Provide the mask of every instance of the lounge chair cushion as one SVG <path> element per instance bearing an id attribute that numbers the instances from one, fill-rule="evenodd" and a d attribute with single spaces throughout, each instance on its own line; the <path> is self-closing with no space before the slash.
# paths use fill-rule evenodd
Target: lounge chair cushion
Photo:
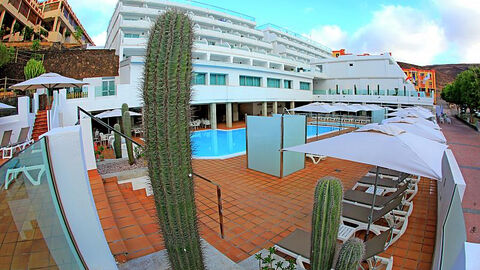
<path id="1" fill-rule="evenodd" d="M 286 237 L 281 240 L 277 245 L 285 249 L 301 256 L 308 259 L 310 258 L 311 240 L 311 233 L 304 231 L 300 229 L 297 229 Z"/>
<path id="2" fill-rule="evenodd" d="M 379 176 L 378 181 L 378 186 L 390 188 L 395 188 L 398 186 L 399 182 L 394 180 L 381 178 Z M 358 180 L 359 183 L 373 185 L 375 184 L 375 176 L 364 176 Z"/>
<path id="3" fill-rule="evenodd" d="M 368 223 L 368 218 L 370 214 L 370 208 L 351 204 L 347 203 L 343 203 L 342 216 L 346 218 L 352 219 L 364 223 Z M 372 219 L 372 223 L 377 221 L 400 205 L 402 201 L 402 197 L 400 196 L 395 199 L 383 207 L 382 209 L 373 211 Z"/>
<path id="4" fill-rule="evenodd" d="M 373 201 L 373 194 L 364 192 L 363 191 L 353 190 L 348 190 L 344 192 L 344 199 L 350 201 L 356 202 L 368 205 L 371 205 Z M 381 207 L 383 206 L 404 193 L 406 190 L 408 186 L 404 185 L 400 187 L 395 192 L 387 196 L 378 196 L 377 194 L 375 201 L 375 206 L 377 207 Z"/>
<path id="5" fill-rule="evenodd" d="M 391 234 L 392 229 L 391 229 L 381 233 L 381 234 L 372 238 L 365 242 L 365 253 L 364 260 L 368 259 L 385 251 L 387 242 L 389 237 Z"/>

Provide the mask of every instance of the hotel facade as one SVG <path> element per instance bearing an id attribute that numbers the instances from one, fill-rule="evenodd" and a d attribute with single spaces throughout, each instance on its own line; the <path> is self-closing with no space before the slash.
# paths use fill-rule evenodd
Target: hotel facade
<path id="1" fill-rule="evenodd" d="M 66 113 L 66 123 L 71 124 L 76 120 L 76 105 L 93 112 L 110 109 L 119 108 L 125 101 L 131 107 L 142 107 L 140 95 L 145 53 L 151 26 L 159 15 L 171 8 L 187 13 L 193 21 L 195 34 L 193 58 L 194 75 L 192 105 L 195 118 L 209 118 L 214 129 L 217 122 L 224 122 L 229 128 L 234 121 L 243 120 L 244 115 L 268 115 L 272 113 L 281 113 L 288 109 L 311 102 L 373 103 L 393 107 L 415 105 L 432 106 L 433 99 L 422 95 L 416 91 L 412 83 L 406 80 L 406 76 L 390 54 L 333 57 L 331 49 L 294 32 L 272 24 L 257 26 L 255 18 L 229 10 L 192 1 L 131 0 L 127 1 L 119 0 L 107 29 L 106 49 L 114 49 L 120 60 L 119 76 L 108 78 L 91 78 L 85 80 L 91 84 L 83 89 L 82 99 L 72 99 L 66 101 L 73 104 L 70 111 Z"/>

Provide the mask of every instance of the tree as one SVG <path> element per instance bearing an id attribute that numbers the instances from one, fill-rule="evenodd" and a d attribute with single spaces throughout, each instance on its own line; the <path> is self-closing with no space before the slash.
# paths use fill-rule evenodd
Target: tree
<path id="1" fill-rule="evenodd" d="M 78 26 L 75 28 L 75 32 L 73 34 L 74 38 L 80 43 L 81 43 L 81 40 L 84 34 L 84 33 L 83 29 Z"/>

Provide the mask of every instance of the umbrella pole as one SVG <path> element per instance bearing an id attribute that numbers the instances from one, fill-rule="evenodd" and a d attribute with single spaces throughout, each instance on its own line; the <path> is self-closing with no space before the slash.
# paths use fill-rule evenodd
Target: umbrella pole
<path id="1" fill-rule="evenodd" d="M 376 200 L 376 196 L 378 184 L 379 170 L 379 166 L 376 166 L 376 171 L 374 187 L 373 195 L 373 199 L 370 211 L 370 214 L 368 218 L 368 223 L 366 233 L 364 238 L 364 242 L 368 241 L 368 237 L 372 221 L 373 214 Z"/>
<path id="2" fill-rule="evenodd" d="M 318 137 L 319 133 L 318 135 L 319 124 L 318 113 L 316 113 L 316 135 L 317 139 Z"/>

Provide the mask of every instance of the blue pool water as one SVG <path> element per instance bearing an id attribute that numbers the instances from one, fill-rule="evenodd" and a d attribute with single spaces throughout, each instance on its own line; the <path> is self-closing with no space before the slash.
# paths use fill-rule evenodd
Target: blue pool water
<path id="1" fill-rule="evenodd" d="M 245 127 L 241 129 L 227 130 L 206 130 L 193 132 L 191 136 L 193 156 L 196 158 L 216 158 L 233 156 L 245 153 L 246 149 L 246 132 Z M 318 134 L 322 134 L 333 131 L 339 130 L 339 128 L 334 127 L 318 126 Z M 307 126 L 307 137 L 314 137 L 317 133 L 317 126 Z"/>

